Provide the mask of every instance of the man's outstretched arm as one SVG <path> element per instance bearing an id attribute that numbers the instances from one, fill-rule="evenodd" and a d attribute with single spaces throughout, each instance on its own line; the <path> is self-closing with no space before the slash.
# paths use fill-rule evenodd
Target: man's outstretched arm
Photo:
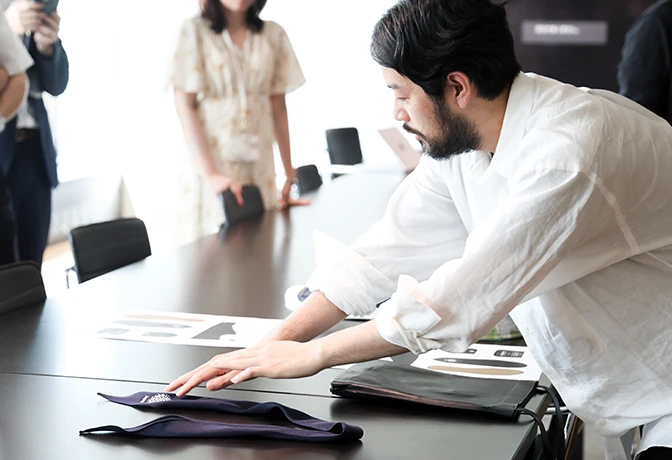
<path id="1" fill-rule="evenodd" d="M 240 354 L 241 351 L 249 351 L 261 349 L 267 344 L 271 343 L 274 348 L 278 342 L 291 341 L 301 345 L 326 331 L 344 319 L 346 314 L 330 301 L 320 292 L 313 292 L 303 304 L 257 345 L 248 349 L 215 356 L 210 361 L 178 378 L 167 387 L 166 391 L 180 390 L 176 393 L 180 396 L 184 395 L 203 382 L 207 382 L 207 389 L 214 391 L 230 385 L 234 377 L 240 373 L 240 369 L 228 369 L 219 367 L 214 364 L 231 355 Z M 292 355 L 288 355 L 288 359 L 292 360 Z"/>
<path id="2" fill-rule="evenodd" d="M 257 346 L 220 356 L 212 361 L 213 368 L 240 372 L 231 379 L 231 383 L 236 384 L 258 377 L 277 378 L 297 378 L 310 376 L 326 368 L 338 365 L 367 361 L 398 354 L 408 351 L 388 342 L 380 336 L 374 321 L 369 321 L 363 324 L 339 331 L 317 340 L 303 343 L 290 341 L 270 341 Z"/>

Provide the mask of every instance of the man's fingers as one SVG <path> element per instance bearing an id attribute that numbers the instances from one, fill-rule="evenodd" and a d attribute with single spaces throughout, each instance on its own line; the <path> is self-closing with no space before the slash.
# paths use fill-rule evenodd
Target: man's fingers
<path id="1" fill-rule="evenodd" d="M 170 392 L 175 390 L 183 385 L 192 378 L 193 375 L 198 372 L 200 368 L 196 369 L 189 372 L 179 377 L 172 382 L 166 387 L 164 391 Z"/>
<path id="2" fill-rule="evenodd" d="M 233 352 L 217 356 L 208 363 L 214 368 L 227 371 L 234 370 L 242 370 L 250 366 L 257 364 L 258 360 L 257 353 L 252 349 L 243 349 Z"/>
<path id="3" fill-rule="evenodd" d="M 198 386 L 202 383 L 210 380 L 213 378 L 226 372 L 219 369 L 209 368 L 196 373 L 176 392 L 176 396 L 180 397 L 184 396 L 194 388 Z"/>
<path id="4" fill-rule="evenodd" d="M 231 379 L 231 384 L 239 384 L 246 381 L 263 375 L 262 368 L 260 367 L 252 367 L 247 369 L 246 369 Z"/>
<path id="5" fill-rule="evenodd" d="M 188 381 L 197 373 L 202 371 L 211 365 L 209 361 L 196 368 L 184 374 L 176 379 L 172 382 L 166 387 L 165 391 L 172 391 L 178 388 L 184 384 Z"/>
<path id="6" fill-rule="evenodd" d="M 164 391 L 169 392 L 171 392 L 175 390 L 180 387 L 190 379 L 194 372 L 193 370 L 192 372 L 191 372 L 180 377 L 172 382 L 167 386 L 165 387 Z"/>
<path id="7" fill-rule="evenodd" d="M 35 31 L 51 41 L 55 41 L 57 37 L 57 33 L 53 30 L 46 26 L 42 25 L 40 25 L 37 29 L 37 31 Z"/>
<path id="8" fill-rule="evenodd" d="M 221 371 L 239 370 L 243 370 L 249 367 L 259 364 L 259 358 L 253 357 L 240 357 L 236 358 L 224 358 L 216 360 L 212 364 L 213 367 Z"/>
<path id="9" fill-rule="evenodd" d="M 58 31 L 59 27 L 59 22 L 48 15 L 44 15 L 43 17 L 43 21 L 47 27 L 54 31 Z"/>
<path id="10" fill-rule="evenodd" d="M 240 373 L 241 371 L 234 370 L 229 372 L 222 376 L 211 379 L 206 385 L 208 390 L 213 391 L 219 390 L 226 387 L 230 386 L 232 384 L 231 379 Z"/>
<path id="11" fill-rule="evenodd" d="M 40 19 L 36 17 L 30 17 L 22 21 L 23 24 L 25 28 L 30 30 L 33 31 L 37 31 L 41 26 L 42 28 L 42 23 Z"/>

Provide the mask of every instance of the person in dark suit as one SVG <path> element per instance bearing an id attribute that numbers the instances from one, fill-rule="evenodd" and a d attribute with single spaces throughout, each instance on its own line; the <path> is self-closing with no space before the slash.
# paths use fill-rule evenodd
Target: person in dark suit
<path id="1" fill-rule="evenodd" d="M 640 104 L 672 124 L 672 0 L 659 0 L 645 11 L 635 22 L 627 33 L 622 51 L 622 58 L 618 70 L 619 93 Z"/>
<path id="2" fill-rule="evenodd" d="M 4 16 L 0 14 L 0 132 L 4 131 L 7 121 L 15 117 L 20 107 L 27 97 L 28 89 L 28 80 L 25 71 L 33 65 L 33 61 L 21 41 L 10 28 Z M 0 168 L 0 266 L 17 261 L 16 225 L 11 200 L 11 195 L 7 187 L 5 179 Z"/>
<path id="3" fill-rule="evenodd" d="M 19 111 L 18 117 L 8 123 L 4 131 L 0 134 L 0 166 L 5 176 L 11 192 L 17 227 L 19 256 L 20 260 L 31 260 L 41 264 L 48 237 L 51 214 L 51 190 L 58 185 L 56 154 L 47 113 L 42 97 L 43 91 L 56 97 L 65 91 L 69 78 L 69 65 L 67 56 L 58 35 L 60 18 L 57 12 L 46 14 L 42 11 L 44 5 L 27 0 L 2 1 L 8 5 L 5 16 L 13 31 L 21 37 L 34 62 L 27 72 L 30 83 L 30 90 L 27 102 Z"/>

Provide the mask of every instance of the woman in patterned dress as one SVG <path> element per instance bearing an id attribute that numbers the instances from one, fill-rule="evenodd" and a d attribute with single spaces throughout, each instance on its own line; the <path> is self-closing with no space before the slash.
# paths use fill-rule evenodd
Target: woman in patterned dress
<path id="1" fill-rule="evenodd" d="M 183 23 L 174 58 L 171 78 L 176 108 L 195 167 L 183 173 L 180 209 L 182 239 L 192 240 L 210 233 L 223 223 L 223 210 L 218 195 L 229 188 L 240 200 L 241 184 L 253 184 L 259 187 L 266 209 L 274 208 L 278 204 L 272 143 L 277 140 L 286 179 L 279 202 L 280 207 L 307 203 L 290 200 L 289 194 L 295 175 L 291 159 L 285 94 L 301 86 L 305 79 L 286 33 L 280 25 L 270 21 L 263 21 L 258 17 L 267 0 L 201 0 L 202 14 Z"/>

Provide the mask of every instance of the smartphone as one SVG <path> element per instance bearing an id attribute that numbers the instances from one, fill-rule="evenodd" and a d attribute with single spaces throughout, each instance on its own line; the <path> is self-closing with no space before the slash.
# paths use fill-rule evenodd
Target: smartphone
<path id="1" fill-rule="evenodd" d="M 44 13 L 49 15 L 56 11 L 59 3 L 59 0 L 32 0 L 39 3 L 42 3 L 44 6 L 43 11 Z"/>

